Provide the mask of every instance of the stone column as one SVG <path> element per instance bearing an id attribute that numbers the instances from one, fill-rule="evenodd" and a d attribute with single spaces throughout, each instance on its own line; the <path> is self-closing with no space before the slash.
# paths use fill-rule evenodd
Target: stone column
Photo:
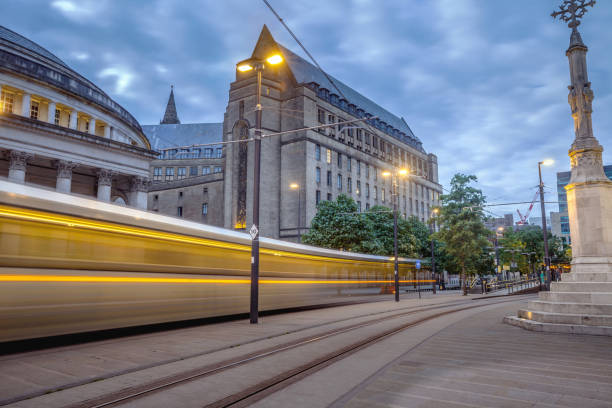
<path id="1" fill-rule="evenodd" d="M 31 95 L 25 92 L 22 96 L 22 110 L 21 115 L 29 118 L 31 114 Z"/>
<path id="2" fill-rule="evenodd" d="M 97 198 L 101 201 L 110 202 L 111 196 L 112 179 L 113 173 L 112 171 L 104 169 L 100 169 L 97 173 L 98 179 L 98 183 Z"/>
<path id="3" fill-rule="evenodd" d="M 70 194 L 71 190 L 72 170 L 79 165 L 77 163 L 60 160 L 55 162 L 57 170 L 56 191 Z"/>
<path id="4" fill-rule="evenodd" d="M 89 133 L 93 135 L 95 135 L 96 120 L 95 118 L 91 118 L 89 122 Z"/>
<path id="5" fill-rule="evenodd" d="M 69 126 L 70 129 L 77 129 L 77 125 L 78 113 L 76 110 L 72 110 L 70 113 L 70 117 Z"/>
<path id="6" fill-rule="evenodd" d="M 140 209 L 147 210 L 147 194 L 150 181 L 147 177 L 133 176 L 130 181 L 130 189 L 128 197 L 128 205 Z"/>
<path id="7" fill-rule="evenodd" d="M 593 134 L 592 121 L 592 103 L 594 96 L 588 77 L 586 61 L 587 48 L 582 41 L 580 34 L 574 25 L 572 32 L 570 46 L 566 53 L 569 60 L 571 83 L 568 98 L 575 127 L 575 139 L 569 151 L 571 166 L 571 179 L 566 187 L 572 244 L 572 273 L 588 272 L 612 272 L 612 183 L 606 176 L 603 169 L 602 156 L 603 148 Z"/>
<path id="8" fill-rule="evenodd" d="M 48 107 L 48 123 L 55 124 L 55 119 L 56 103 L 54 102 L 49 102 Z"/>
<path id="9" fill-rule="evenodd" d="M 12 150 L 9 154 L 10 161 L 9 168 L 9 172 L 8 179 L 14 182 L 23 184 L 25 182 L 25 178 L 27 165 L 27 161 L 32 159 L 33 155 L 25 152 Z"/>
<path id="10" fill-rule="evenodd" d="M 104 138 L 110 139 L 111 137 L 111 127 L 107 124 L 105 124 L 104 127 Z"/>

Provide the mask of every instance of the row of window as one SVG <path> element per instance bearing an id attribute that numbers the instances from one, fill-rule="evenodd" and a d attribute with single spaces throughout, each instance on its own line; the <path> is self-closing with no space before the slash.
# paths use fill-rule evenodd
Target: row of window
<path id="1" fill-rule="evenodd" d="M 202 214 L 203 216 L 207 216 L 208 212 L 208 203 L 203 203 L 202 206 Z M 183 206 L 178 206 L 177 209 L 177 216 L 179 217 L 183 217 Z"/>
<path id="2" fill-rule="evenodd" d="M 338 125 L 319 128 L 319 132 L 333 138 L 337 135 L 339 140 L 360 150 L 364 149 L 367 152 L 372 152 L 377 153 L 380 157 L 403 167 L 409 167 L 412 171 L 421 176 L 427 177 L 429 172 L 427 166 L 426 161 L 419 158 L 405 150 L 372 134 L 364 129 L 356 127 L 352 125 Z M 332 125 L 335 123 L 345 122 L 347 119 L 339 118 L 321 108 L 318 108 L 318 122 L 322 125 Z"/>
<path id="3" fill-rule="evenodd" d="M 175 175 L 175 167 L 165 167 L 165 174 L 162 167 L 155 167 L 153 173 L 153 181 L 160 181 L 164 180 L 166 181 L 175 180 L 179 180 L 187 178 L 187 167 L 176 167 L 176 178 Z M 198 170 L 198 166 L 190 166 L 189 169 L 189 177 L 194 177 L 199 175 Z M 202 175 L 206 175 L 211 173 L 211 166 L 203 166 L 200 171 Z M 222 166 L 214 166 L 212 169 L 212 173 L 222 173 Z"/>
<path id="4" fill-rule="evenodd" d="M 222 158 L 223 154 L 223 148 L 219 147 L 220 148 L 186 148 L 167 150 L 164 151 L 161 156 L 162 159 L 179 159 L 202 158 Z"/>
<path id="5" fill-rule="evenodd" d="M 14 113 L 15 103 L 15 94 L 4 90 L 2 90 L 0 96 L 0 111 L 4 113 Z M 55 108 L 54 114 L 53 123 L 59 126 L 70 127 L 72 115 L 77 113 Z M 41 102 L 35 100 L 31 100 L 30 103 L 29 118 L 37 120 L 41 120 Z M 82 116 L 77 116 L 76 129 L 80 131 L 90 133 L 90 120 L 87 116 L 81 115 Z M 104 131 L 100 128 L 100 136 L 102 136 Z"/>
<path id="6" fill-rule="evenodd" d="M 425 203 L 419 203 L 419 200 L 415 201 L 415 210 L 413 213 L 412 201 L 407 202 L 406 196 L 403 196 L 403 205 L 404 215 L 409 214 L 419 216 L 423 220 L 429 218 L 430 214 L 430 208 L 429 204 Z M 315 197 L 315 204 L 317 205 L 321 202 L 322 198 L 321 190 L 316 190 Z M 333 199 L 332 193 L 328 192 L 326 197 L 327 201 L 332 201 Z M 362 208 L 361 201 L 356 201 L 358 207 L 358 211 L 361 212 Z M 365 207 L 366 211 L 370 209 L 370 203 L 366 201 L 366 205 Z M 384 188 L 383 190 L 383 203 L 384 201 Z"/>
<path id="7" fill-rule="evenodd" d="M 436 201 L 439 197 L 439 193 L 425 186 L 415 183 L 415 196 L 432 201 Z M 320 185 L 321 182 L 321 167 L 315 167 L 315 182 Z M 336 185 L 339 191 L 343 189 L 342 181 L 343 181 L 342 175 L 339 173 L 336 178 Z M 332 171 L 328 170 L 327 172 L 326 185 L 331 188 L 332 185 Z M 347 192 L 352 194 L 352 177 L 347 177 Z M 356 189 L 355 191 L 357 195 L 361 195 L 361 180 L 356 180 Z M 365 190 L 366 197 L 369 197 L 369 183 L 365 183 L 366 191 Z M 381 189 L 383 203 L 385 200 L 385 189 L 383 186 Z M 378 169 L 374 168 L 374 175 L 375 173 L 374 181 L 377 180 Z M 369 177 L 369 166 L 366 164 L 366 178 Z M 377 186 L 374 186 L 375 200 L 377 196 Z M 406 182 L 404 179 L 404 193 L 406 190 Z M 357 168 L 360 168 L 360 162 L 357 160 Z M 350 164 L 346 170 L 350 170 Z M 359 176 L 360 171 L 356 172 Z M 350 157 L 348 162 L 350 163 Z"/>

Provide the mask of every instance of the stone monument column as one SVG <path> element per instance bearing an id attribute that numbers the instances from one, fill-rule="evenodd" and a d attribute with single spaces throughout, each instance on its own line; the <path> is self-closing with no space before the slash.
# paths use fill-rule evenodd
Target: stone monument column
<path id="1" fill-rule="evenodd" d="M 527 309 L 518 311 L 518 317 L 509 316 L 504 319 L 506 323 L 537 331 L 603 335 L 612 336 L 612 183 L 605 175 L 602 162 L 602 147 L 594 136 L 591 119 L 593 95 L 587 72 L 586 54 L 588 50 L 577 28 L 588 7 L 594 6 L 595 0 L 564 0 L 560 9 L 551 15 L 567 22 L 572 30 L 569 47 L 566 53 L 569 61 L 571 83 L 568 97 L 575 130 L 575 138 L 569 151 L 571 166 L 571 179 L 566 187 L 572 246 L 572 273 L 562 275 L 562 282 L 552 282 L 550 292 L 540 292 L 539 300 L 529 301 Z"/>
<path id="2" fill-rule="evenodd" d="M 128 197 L 128 203 L 130 206 L 145 210 L 147 209 L 147 196 L 149 184 L 149 179 L 145 177 L 135 176 L 130 179 L 130 189 Z"/>
<path id="3" fill-rule="evenodd" d="M 77 163 L 60 160 L 59 159 L 56 163 L 57 172 L 56 189 L 58 192 L 69 193 L 71 192 L 72 170 L 78 166 Z"/>
<path id="4" fill-rule="evenodd" d="M 111 196 L 112 179 L 113 173 L 112 171 L 104 169 L 100 169 L 97 173 L 98 178 L 97 197 L 101 201 L 110 202 Z"/>
<path id="5" fill-rule="evenodd" d="M 27 166 L 27 161 L 32 159 L 33 155 L 25 152 L 12 150 L 9 154 L 9 170 L 8 179 L 14 182 L 23 184 L 25 182 L 25 178 Z"/>
<path id="6" fill-rule="evenodd" d="M 571 82 L 568 98 L 574 122 L 575 138 L 569 152 L 571 164 L 571 179 L 566 187 L 572 246 L 572 273 L 593 272 L 612 272 L 612 182 L 606 177 L 603 169 L 602 156 L 603 147 L 599 143 L 593 133 L 591 113 L 594 95 L 588 78 L 586 56 L 588 49 L 584 44 L 577 29 L 579 21 L 569 23 L 572 30 L 570 45 L 567 51 L 569 61 Z"/>

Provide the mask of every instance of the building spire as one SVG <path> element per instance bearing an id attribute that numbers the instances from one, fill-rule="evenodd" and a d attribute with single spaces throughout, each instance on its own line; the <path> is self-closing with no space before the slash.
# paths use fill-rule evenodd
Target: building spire
<path id="1" fill-rule="evenodd" d="M 173 85 L 171 85 L 171 90 L 166 109 L 164 116 L 160 124 L 180 124 L 177 113 L 174 98 L 173 89 Z"/>

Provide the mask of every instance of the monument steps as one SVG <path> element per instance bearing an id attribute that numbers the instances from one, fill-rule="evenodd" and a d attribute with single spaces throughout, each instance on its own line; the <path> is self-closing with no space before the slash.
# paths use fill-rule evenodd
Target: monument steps
<path id="1" fill-rule="evenodd" d="M 598 292 L 594 293 L 588 292 L 555 292 L 551 291 L 549 292 L 540 292 L 539 295 L 540 300 L 549 302 L 570 303 L 600 304 L 612 304 L 612 292 Z"/>
<path id="2" fill-rule="evenodd" d="M 518 311 L 518 317 L 536 321 L 542 323 L 565 324 L 576 325 L 601 326 L 612 327 L 612 315 L 595 315 L 579 314 L 559 313 L 555 313 L 522 309 Z"/>
<path id="3" fill-rule="evenodd" d="M 554 313 L 579 314 L 594 315 L 612 315 L 612 304 L 600 304 L 580 303 L 564 302 L 566 303 L 558 302 L 549 302 L 541 300 L 528 301 L 528 310 L 543 312 Z"/>
<path id="4" fill-rule="evenodd" d="M 550 291 L 553 292 L 603 292 L 607 293 L 612 292 L 612 282 L 567 282 L 551 282 L 551 286 Z"/>
<path id="5" fill-rule="evenodd" d="M 563 274 L 563 282 L 612 282 L 612 274 L 606 273 L 594 273 L 596 272 L 579 273 L 571 272 L 573 273 Z"/>
<path id="6" fill-rule="evenodd" d="M 506 316 L 504 319 L 504 323 L 523 328 L 528 330 L 542 332 L 558 333 L 577 334 L 612 336 L 612 327 L 568 324 L 551 323 L 547 323 L 536 321 L 514 316 Z"/>

